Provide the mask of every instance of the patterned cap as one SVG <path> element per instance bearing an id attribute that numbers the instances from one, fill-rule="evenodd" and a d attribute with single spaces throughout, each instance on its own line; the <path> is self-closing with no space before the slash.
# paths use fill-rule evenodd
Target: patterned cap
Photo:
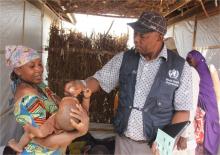
<path id="1" fill-rule="evenodd" d="M 9 67 L 13 69 L 21 66 L 35 59 L 40 58 L 40 54 L 35 50 L 24 46 L 18 45 L 19 46 L 14 45 L 10 45 L 5 47 L 5 53 L 6 63 Z"/>
<path id="2" fill-rule="evenodd" d="M 137 21 L 132 23 L 128 23 L 128 25 L 132 27 L 134 30 L 135 31 L 142 33 L 146 33 L 154 31 L 156 31 L 164 35 L 166 34 L 167 28 L 166 20 L 163 16 L 156 12 L 150 11 L 146 11 L 148 12 L 143 12 L 142 14 Z"/>

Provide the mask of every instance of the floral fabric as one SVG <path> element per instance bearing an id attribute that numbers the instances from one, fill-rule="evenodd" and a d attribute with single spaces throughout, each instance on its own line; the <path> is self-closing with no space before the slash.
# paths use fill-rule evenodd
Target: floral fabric
<path id="1" fill-rule="evenodd" d="M 47 119 L 50 116 L 58 110 L 58 108 L 53 99 L 53 93 L 45 84 L 41 83 L 42 84 L 38 85 L 41 90 L 45 93 L 45 95 L 39 96 L 31 94 L 24 96 L 15 103 L 15 108 L 14 112 L 16 119 L 16 120 L 19 124 L 23 126 L 24 124 L 29 123 L 35 127 L 38 127 L 42 125 Z M 40 154 L 50 155 L 61 154 L 59 150 L 53 150 L 53 151 L 36 144 L 31 141 L 25 148 L 23 152 L 21 153 L 22 155 L 29 154 L 33 155 Z"/>

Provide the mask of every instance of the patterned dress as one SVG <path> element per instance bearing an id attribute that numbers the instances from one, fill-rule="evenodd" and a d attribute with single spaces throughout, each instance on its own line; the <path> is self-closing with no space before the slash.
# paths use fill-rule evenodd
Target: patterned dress
<path id="1" fill-rule="evenodd" d="M 37 96 L 38 95 L 29 94 L 24 96 L 15 103 L 15 108 L 14 112 L 16 119 L 16 121 L 22 126 L 29 122 L 32 126 L 37 127 L 41 126 L 46 120 L 46 119 L 59 109 L 53 99 L 53 92 L 43 83 L 42 83 L 37 86 L 44 92 L 45 95 Z M 50 150 L 46 148 L 36 144 L 31 141 L 24 149 L 24 151 L 20 154 L 25 155 L 42 155 L 56 155 L 61 154 L 61 150 Z"/>

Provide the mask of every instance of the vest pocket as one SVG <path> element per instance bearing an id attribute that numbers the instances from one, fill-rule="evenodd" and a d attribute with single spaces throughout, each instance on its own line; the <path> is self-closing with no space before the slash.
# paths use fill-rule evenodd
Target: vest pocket
<path id="1" fill-rule="evenodd" d="M 156 107 L 155 107 L 158 112 L 163 112 L 161 113 L 166 112 L 164 113 L 168 112 L 173 111 L 174 108 L 173 107 L 172 101 L 161 100 L 157 100 L 156 105 Z"/>
<path id="2" fill-rule="evenodd" d="M 154 113 L 152 115 L 153 125 L 155 126 L 159 126 L 163 125 L 162 126 L 167 124 L 171 121 L 173 114 L 173 109 L 174 109 L 172 105 L 172 104 L 171 100 L 170 102 L 162 101 L 158 100 L 156 103 L 156 106 L 154 108 Z"/>

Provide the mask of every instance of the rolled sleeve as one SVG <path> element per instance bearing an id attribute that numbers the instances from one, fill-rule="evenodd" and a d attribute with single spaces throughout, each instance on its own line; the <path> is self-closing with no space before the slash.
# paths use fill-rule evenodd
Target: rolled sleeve
<path id="1" fill-rule="evenodd" d="M 104 91 L 108 93 L 114 89 L 118 84 L 119 78 L 119 73 L 122 62 L 124 52 L 121 52 L 113 57 L 108 63 L 103 66 L 103 68 L 96 72 L 93 76 L 94 78 L 98 80 L 101 87 Z"/>
<path id="2" fill-rule="evenodd" d="M 185 110 L 190 111 L 192 109 L 193 105 L 193 101 L 192 92 L 193 94 L 192 87 L 192 74 L 191 69 L 187 62 L 186 62 L 184 66 L 182 74 L 180 80 L 180 85 L 175 94 L 174 105 L 175 110 L 179 111 L 181 110 Z"/>

